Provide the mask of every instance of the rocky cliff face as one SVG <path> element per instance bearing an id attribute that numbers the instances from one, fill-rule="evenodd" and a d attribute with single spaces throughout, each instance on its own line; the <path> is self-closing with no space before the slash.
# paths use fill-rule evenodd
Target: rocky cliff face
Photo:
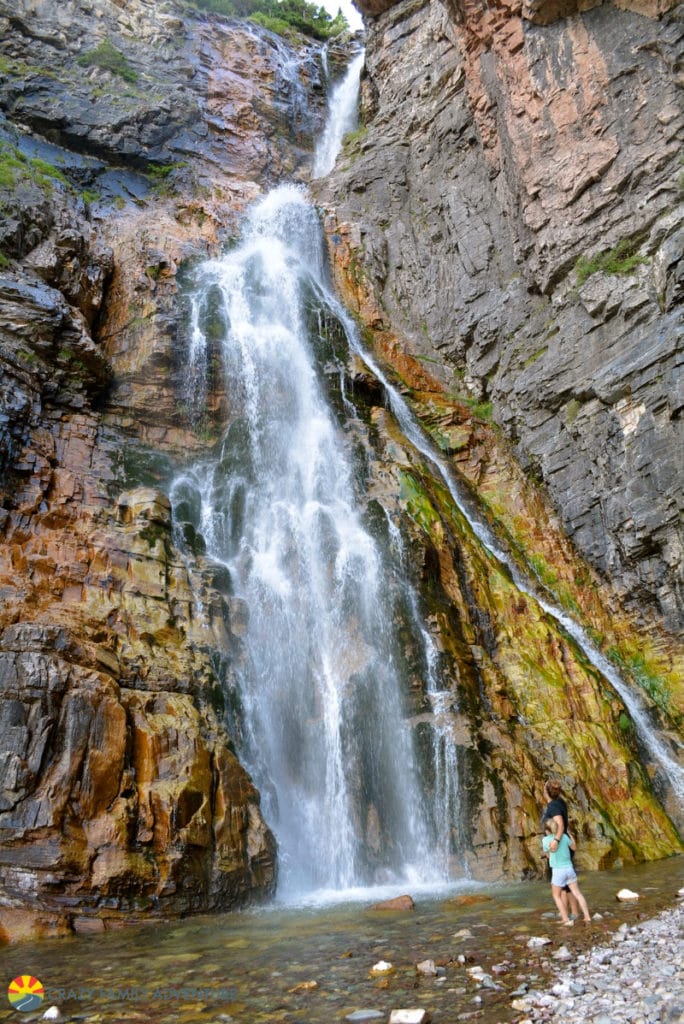
<path id="1" fill-rule="evenodd" d="M 403 346 L 427 364 L 449 392 L 492 404 L 492 416 L 513 442 L 520 464 L 544 483 L 574 544 L 635 609 L 652 608 L 673 632 L 682 624 L 681 437 L 681 171 L 677 138 L 682 123 L 675 76 L 682 35 L 681 9 L 662 4 L 493 3 L 407 0 L 397 4 L 359 3 L 369 18 L 362 110 L 364 124 L 320 197 L 336 211 L 330 233 L 351 238 L 356 284 L 361 276 L 381 322 L 400 332 Z"/>
<path id="2" fill-rule="evenodd" d="M 0 937 L 111 927 L 126 915 L 174 914 L 231 906 L 274 889 L 277 851 L 253 785 L 235 755 L 223 712 L 246 614 L 188 522 L 174 521 L 165 489 L 176 465 L 215 438 L 232 400 L 219 385 L 201 418 L 191 405 L 184 368 L 187 327 L 182 285 L 194 262 L 232 238 L 245 204 L 276 179 L 305 179 L 325 96 L 320 54 L 308 44 L 293 50 L 268 32 L 144 0 L 66 0 L 58 5 L 0 1 L 0 202 L 0 692 L 0 884 Z M 481 10 L 414 1 L 370 9 L 364 101 L 365 121 L 331 180 L 320 184 L 337 281 L 438 445 L 482 498 L 510 545 L 634 676 L 650 684 L 664 736 L 682 724 L 677 650 L 658 623 L 675 619 L 678 558 L 674 437 L 680 406 L 671 395 L 678 288 L 672 177 L 677 116 L 670 77 L 678 23 L 673 12 L 656 21 L 611 5 L 580 14 L 542 4 Z M 368 489 L 402 523 L 432 635 L 450 666 L 467 827 L 456 845 L 482 878 L 534 870 L 539 776 L 554 770 L 570 784 L 588 867 L 682 848 L 644 766 L 628 713 L 574 647 L 479 549 L 426 467 L 400 436 L 368 374 L 351 359 L 347 381 L 367 397 Z M 406 703 L 420 747 L 435 719 L 419 673 Z M 616 250 L 624 236 L 634 244 L 611 255 L 625 273 L 579 272 L 576 260 Z M 605 577 L 582 564 L 562 525 Z M 627 598 L 642 611 L 641 631 L 623 610 Z M 342 44 L 327 55 L 333 69 L 350 55 Z M 545 480 L 558 512 L 547 503 L 534 478 Z M 508 440 L 488 420 L 487 398 Z"/>
<path id="3" fill-rule="evenodd" d="M 237 759 L 223 721 L 223 689 L 244 611 L 216 586 L 217 567 L 178 551 L 168 498 L 157 486 L 175 457 L 203 443 L 191 426 L 176 335 L 182 318 L 176 274 L 182 261 L 212 251 L 233 228 L 242 207 L 270 180 L 295 176 L 310 155 L 312 126 L 320 121 L 323 98 L 319 52 L 305 45 L 293 53 L 275 36 L 244 24 L 181 17 L 173 5 L 74 1 L 54 6 L 25 2 L 0 5 L 3 45 L 0 61 L 2 225 L 0 229 L 0 455 L 1 475 L 0 742 L 3 754 L 0 806 L 2 903 L 0 937 L 105 927 L 137 914 L 173 914 L 231 906 L 271 892 L 276 878 L 275 841 L 261 815 L 258 794 Z"/>
<path id="4" fill-rule="evenodd" d="M 367 328 L 367 340 L 390 366 L 425 428 L 474 487 L 505 540 L 630 680 L 670 709 L 660 722 L 677 746 L 682 711 L 681 600 L 681 186 L 676 143 L 680 122 L 674 78 L 681 35 L 680 10 L 627 6 L 482 4 L 411 1 L 360 5 L 368 18 L 361 129 L 347 141 L 334 173 L 314 187 L 327 212 L 326 227 L 338 287 Z M 549 621 L 537 620 L 524 596 L 502 598 L 495 568 L 475 560 L 459 517 L 416 457 L 406 453 L 395 486 L 405 513 L 412 520 L 419 588 L 432 610 L 427 620 L 439 651 L 453 651 L 460 697 L 456 701 L 470 847 L 478 863 L 523 871 L 533 858 L 534 788 L 528 781 L 551 769 L 567 782 L 588 867 L 645 849 L 646 835 L 629 811 L 642 803 L 627 766 L 640 760 L 619 752 L 631 729 L 624 706 L 593 680 Z M 604 763 L 626 766 L 622 784 L 605 775 Z M 375 421 L 389 428 L 395 459 L 398 438 L 379 409 Z M 415 727 L 430 720 L 426 694 Z M 542 481 L 555 513 L 533 484 Z"/>

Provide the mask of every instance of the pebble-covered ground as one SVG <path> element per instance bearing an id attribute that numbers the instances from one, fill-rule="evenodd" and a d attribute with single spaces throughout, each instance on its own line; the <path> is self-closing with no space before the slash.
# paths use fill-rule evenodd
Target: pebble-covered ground
<path id="1" fill-rule="evenodd" d="M 19 975 L 33 975 L 44 987 L 44 1002 L 36 1008 L 22 1013 L 0 999 L 0 1022 L 38 1024 L 44 1019 L 69 1024 L 385 1024 L 400 1010 L 421 1010 L 425 1016 L 408 1019 L 437 1024 L 677 1024 L 682 1018 L 682 947 L 684 856 L 658 862 L 583 874 L 580 882 L 592 915 L 591 923 L 562 927 L 546 881 L 452 888 L 439 895 L 415 895 L 415 907 L 397 912 L 382 912 L 370 900 L 315 907 L 275 906 L 237 913 L 163 922 L 114 931 L 0 948 L 6 986 Z M 628 886 L 636 897 L 623 903 L 617 893 Z M 386 972 L 375 969 L 382 961 L 391 966 Z"/>
<path id="2" fill-rule="evenodd" d="M 551 988 L 543 991 L 533 989 L 513 1000 L 513 1007 L 524 1012 L 518 1024 L 547 1021 L 577 1024 L 684 1024 L 684 902 L 639 925 L 621 924 L 610 943 L 597 946 L 577 956 L 560 973 Z M 562 963 L 565 958 L 558 949 L 554 956 Z"/>

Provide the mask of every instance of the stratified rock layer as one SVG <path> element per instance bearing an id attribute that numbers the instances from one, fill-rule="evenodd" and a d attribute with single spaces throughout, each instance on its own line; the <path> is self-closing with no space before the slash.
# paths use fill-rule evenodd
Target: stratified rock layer
<path id="1" fill-rule="evenodd" d="M 320 121 L 323 98 L 319 51 L 301 41 L 298 75 L 284 73 L 293 54 L 276 36 L 226 19 L 183 18 L 144 0 L 122 6 L 103 0 L 46 5 L 23 1 L 0 6 L 3 35 L 0 99 L 8 119 L 0 127 L 2 202 L 0 294 L 0 531 L 0 747 L 3 752 L 0 786 L 0 938 L 103 927 L 140 914 L 171 915 L 234 906 L 272 893 L 276 876 L 276 843 L 261 815 L 258 793 L 236 756 L 224 722 L 224 692 L 245 611 L 215 586 L 219 569 L 204 559 L 199 541 L 194 556 L 178 549 L 168 497 L 156 485 L 170 473 L 173 459 L 207 442 L 192 427 L 184 399 L 183 353 L 175 343 L 181 311 L 176 274 L 183 260 L 215 250 L 220 236 L 233 231 L 241 210 L 271 178 L 294 174 L 310 156 L 312 127 Z M 114 71 L 92 55 L 105 43 L 117 57 Z"/>
<path id="2" fill-rule="evenodd" d="M 351 240 L 355 281 L 363 278 L 364 306 L 374 308 L 375 323 L 391 325 L 411 352 L 424 359 L 449 390 L 493 403 L 493 416 L 514 442 L 521 463 L 545 483 L 569 536 L 587 559 L 615 584 L 635 609 L 651 606 L 672 631 L 682 622 L 681 252 L 682 248 L 679 148 L 682 112 L 674 75 L 683 32 L 679 9 L 666 14 L 660 5 L 636 5 L 518 4 L 406 0 L 396 5 L 362 6 L 369 19 L 362 107 L 364 124 L 319 195 L 336 212 L 329 226 L 334 254 L 337 237 Z"/>
<path id="3" fill-rule="evenodd" d="M 182 279 L 189 265 L 234 236 L 245 204 L 280 177 L 304 178 L 324 100 L 321 56 L 307 43 L 294 53 L 269 32 L 220 18 L 196 19 L 147 1 L 68 0 L 58 5 L 0 1 L 2 198 L 0 300 L 0 718 L 1 938 L 101 928 L 133 915 L 168 915 L 232 906 L 274 890 L 276 850 L 253 785 L 233 752 L 224 712 L 246 614 L 189 522 L 173 522 L 166 488 L 176 466 L 214 440 L 230 412 L 231 397 L 216 380 L 206 412 L 190 408 L 184 362 L 187 338 Z M 370 26 L 364 105 L 371 127 L 357 136 L 334 185 L 340 192 L 327 223 L 338 281 L 400 377 L 416 413 L 523 552 L 535 556 L 568 605 L 574 604 L 621 655 L 646 657 L 666 679 L 678 669 L 671 647 L 655 629 L 648 644 L 610 616 L 621 604 L 578 559 L 533 483 L 515 468 L 508 445 L 442 388 L 463 382 L 471 397 L 490 398 L 523 458 L 544 476 L 576 541 L 637 600 L 656 598 L 669 622 L 677 602 L 672 578 L 679 554 L 671 518 L 674 403 L 666 396 L 678 292 L 670 178 L 674 127 L 668 68 L 677 22 L 652 23 L 610 7 L 546 27 L 548 4 L 514 8 L 447 9 L 413 0 L 380 15 Z M 572 645 L 481 549 L 379 400 L 377 382 L 350 360 L 347 382 L 368 395 L 365 450 L 369 493 L 402 525 L 433 636 L 448 664 L 453 701 L 448 713 L 463 773 L 463 822 L 454 847 L 480 878 L 515 876 L 537 869 L 538 781 L 551 770 L 564 777 L 576 812 L 587 867 L 671 853 L 682 845 L 642 766 L 628 714 Z M 626 232 L 638 246 L 630 277 L 591 273 L 581 285 L 572 269 L 577 256 L 596 251 L 594 223 L 614 246 Z M 435 723 L 424 680 L 417 673 L 405 700 L 419 747 Z M 91 56 L 106 39 L 119 54 L 119 71 L 105 70 Z M 663 713 L 663 734 L 682 713 L 679 693 Z M 406 347 L 431 360 L 432 378 L 407 354 Z M 346 59 L 340 45 L 327 53 L 332 68 Z M 626 44 L 625 25 L 642 41 Z"/>

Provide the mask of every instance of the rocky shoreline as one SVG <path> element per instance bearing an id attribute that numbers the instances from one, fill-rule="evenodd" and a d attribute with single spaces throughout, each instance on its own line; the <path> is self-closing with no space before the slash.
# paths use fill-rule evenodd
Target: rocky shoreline
<path id="1" fill-rule="evenodd" d="M 553 985 L 545 991 L 531 989 L 512 1003 L 513 1008 L 524 1012 L 525 1016 L 518 1019 L 517 1024 L 533 1024 L 540 1021 L 562 1021 L 566 1024 L 583 1024 L 588 1021 L 598 1024 L 679 1024 L 684 1020 L 684 946 L 681 941 L 684 928 L 684 900 L 677 905 L 642 923 L 630 926 L 625 921 L 615 932 L 611 942 L 596 946 L 577 956 L 573 963 L 560 971 Z"/>

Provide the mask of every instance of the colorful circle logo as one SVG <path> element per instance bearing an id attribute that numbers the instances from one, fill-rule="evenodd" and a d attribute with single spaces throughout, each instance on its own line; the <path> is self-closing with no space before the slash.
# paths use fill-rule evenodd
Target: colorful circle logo
<path id="1" fill-rule="evenodd" d="M 42 983 L 35 977 L 28 975 L 21 975 L 11 981 L 8 987 L 8 1000 L 14 1009 L 23 1012 L 33 1010 L 40 1006 L 44 998 L 44 989 Z"/>

